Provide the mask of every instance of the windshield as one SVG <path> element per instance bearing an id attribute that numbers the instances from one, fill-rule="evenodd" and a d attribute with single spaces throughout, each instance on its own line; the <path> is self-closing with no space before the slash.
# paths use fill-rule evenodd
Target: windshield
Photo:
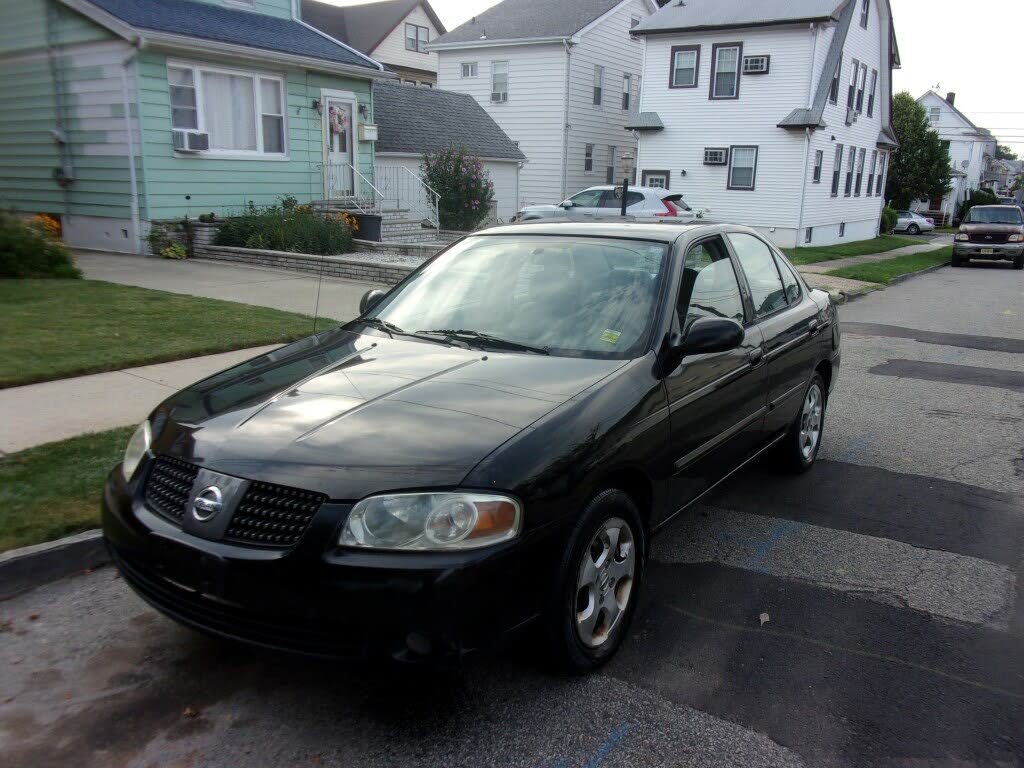
<path id="1" fill-rule="evenodd" d="M 616 359 L 634 358 L 645 352 L 666 265 L 668 246 L 663 243 L 583 237 L 514 235 L 471 237 L 444 253 L 385 298 L 363 318 L 408 333 L 446 331 L 443 335 L 474 347 L 515 351 L 507 342 L 562 356 Z"/>
<path id="2" fill-rule="evenodd" d="M 1010 224 L 1017 225 L 1024 223 L 1024 216 L 1020 210 L 1015 208 L 975 207 L 970 209 L 964 223 Z"/>

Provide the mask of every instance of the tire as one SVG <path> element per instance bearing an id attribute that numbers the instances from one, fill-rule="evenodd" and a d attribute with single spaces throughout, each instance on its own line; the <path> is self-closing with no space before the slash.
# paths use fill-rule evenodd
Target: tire
<path id="1" fill-rule="evenodd" d="M 827 402 L 827 392 L 821 375 L 816 371 L 805 391 L 799 411 L 786 435 L 781 442 L 779 455 L 783 467 L 788 471 L 799 474 L 808 471 L 814 464 L 820 448 L 825 426 L 825 413 Z M 817 422 L 817 431 L 805 430 L 805 417 Z M 817 391 L 816 406 L 809 405 L 813 391 Z M 812 444 L 808 445 L 809 439 Z"/>
<path id="2" fill-rule="evenodd" d="M 1015 257 L 1013 264 L 1014 269 L 1019 270 L 1024 270 L 1024 252 Z"/>
<path id="3" fill-rule="evenodd" d="M 915 224 L 910 224 L 907 229 L 907 233 L 911 235 L 916 235 L 920 234 L 920 230 L 919 226 Z"/>
<path id="4" fill-rule="evenodd" d="M 546 642 L 555 671 L 574 675 L 587 674 L 607 662 L 620 647 L 629 629 L 639 597 L 646 555 L 646 535 L 636 506 L 629 495 L 618 489 L 607 489 L 596 495 L 586 506 L 571 535 L 560 565 L 557 583 L 549 601 L 546 619 Z M 616 555 L 610 550 L 613 529 Z"/>
<path id="5" fill-rule="evenodd" d="M 963 262 L 961 258 L 955 255 L 951 259 L 951 266 L 954 268 L 958 268 L 963 266 Z"/>

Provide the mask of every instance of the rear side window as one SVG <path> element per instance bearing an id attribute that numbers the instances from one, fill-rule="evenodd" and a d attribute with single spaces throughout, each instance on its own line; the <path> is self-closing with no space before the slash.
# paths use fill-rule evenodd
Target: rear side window
<path id="1" fill-rule="evenodd" d="M 785 290 L 774 258 L 769 246 L 758 238 L 744 233 L 729 233 L 728 237 L 738 257 L 739 261 L 750 287 L 756 317 L 761 318 L 786 307 Z"/>
<path id="2" fill-rule="evenodd" d="M 615 195 L 614 191 L 607 191 L 602 199 L 601 208 L 621 208 L 622 198 Z M 627 207 L 643 202 L 644 198 L 641 193 L 629 191 L 626 194 Z"/>
<path id="3" fill-rule="evenodd" d="M 736 275 L 723 243 L 718 237 L 695 245 L 687 252 L 677 307 L 680 325 L 684 332 L 698 319 L 705 317 L 730 318 L 742 323 L 744 319 L 743 304 Z"/>
<path id="4" fill-rule="evenodd" d="M 789 305 L 793 305 L 799 301 L 801 294 L 799 282 L 788 264 L 776 254 L 775 256 L 778 269 L 781 275 L 784 287 L 786 299 Z"/>

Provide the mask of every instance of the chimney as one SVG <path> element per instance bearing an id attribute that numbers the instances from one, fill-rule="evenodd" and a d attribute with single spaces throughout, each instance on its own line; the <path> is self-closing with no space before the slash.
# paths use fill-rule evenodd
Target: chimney
<path id="1" fill-rule="evenodd" d="M 949 105 L 953 106 L 955 104 L 956 92 L 948 92 L 945 99 Z"/>

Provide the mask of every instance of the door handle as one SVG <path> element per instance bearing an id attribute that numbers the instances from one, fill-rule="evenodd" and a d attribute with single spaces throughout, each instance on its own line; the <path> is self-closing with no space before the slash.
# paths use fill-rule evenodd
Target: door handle
<path id="1" fill-rule="evenodd" d="M 748 354 L 748 360 L 752 367 L 756 367 L 762 363 L 764 355 L 763 350 L 760 346 L 751 350 Z"/>
<path id="2" fill-rule="evenodd" d="M 808 323 L 807 327 L 809 332 L 811 336 L 817 334 L 820 329 L 819 324 L 817 319 L 811 319 Z"/>

